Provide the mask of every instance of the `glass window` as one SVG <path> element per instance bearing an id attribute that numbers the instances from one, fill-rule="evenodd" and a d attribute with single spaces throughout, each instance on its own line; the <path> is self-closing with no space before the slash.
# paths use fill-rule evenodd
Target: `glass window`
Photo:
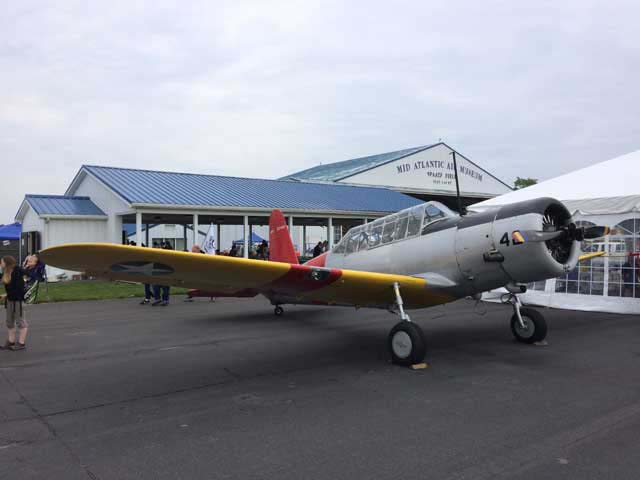
<path id="1" fill-rule="evenodd" d="M 382 239 L 383 243 L 388 243 L 393 241 L 398 215 L 393 215 L 386 220 L 383 228 L 383 232 Z"/>
<path id="2" fill-rule="evenodd" d="M 393 240 L 393 241 L 404 239 L 407 230 L 408 218 L 408 211 L 400 214 L 396 223 L 396 227 Z"/>
<path id="3" fill-rule="evenodd" d="M 350 254 L 357 251 L 358 241 L 359 240 L 358 235 L 360 231 L 359 227 L 351 230 L 347 236 L 346 254 Z"/>
<path id="4" fill-rule="evenodd" d="M 613 297 L 617 297 L 621 296 L 621 284 L 616 282 L 617 283 L 613 283 L 609 282 L 608 287 L 608 295 Z"/>
<path id="5" fill-rule="evenodd" d="M 444 212 L 433 204 L 427 204 L 425 208 L 425 223 L 430 223 L 440 218 L 444 218 L 445 216 Z"/>
<path id="6" fill-rule="evenodd" d="M 346 239 L 344 236 L 339 243 L 335 246 L 332 252 L 332 253 L 339 254 L 343 254 L 345 253 L 346 245 Z"/>
<path id="7" fill-rule="evenodd" d="M 368 248 L 368 242 L 369 232 L 371 229 L 371 224 L 367 224 L 364 229 L 362 229 L 358 235 L 358 251 L 366 251 Z"/>
<path id="8" fill-rule="evenodd" d="M 423 229 L 422 234 L 428 233 L 425 231 L 426 227 L 436 221 L 438 221 L 447 217 L 443 211 L 434 205 L 430 203 L 425 205 L 425 211 L 423 221 Z"/>
<path id="9" fill-rule="evenodd" d="M 420 231 L 422 223 L 422 219 L 425 208 L 423 204 L 410 210 L 409 215 L 408 225 L 407 232 L 407 238 L 418 234 Z"/>
<path id="10" fill-rule="evenodd" d="M 382 238 L 382 234 L 384 222 L 383 220 L 377 220 L 371 224 L 371 229 L 370 234 L 368 239 L 369 243 L 369 249 L 378 246 L 381 242 Z"/>
<path id="11" fill-rule="evenodd" d="M 637 257 L 630 254 L 640 250 L 640 218 L 628 218 L 611 229 L 611 234 L 606 238 L 600 238 L 582 242 L 581 248 L 585 252 L 603 252 L 606 256 L 598 257 L 582 262 L 572 271 L 556 280 L 556 291 L 592 295 L 607 295 L 613 297 L 640 297 L 640 264 Z M 592 222 L 582 220 L 575 223 L 580 227 L 587 227 L 596 225 Z"/>

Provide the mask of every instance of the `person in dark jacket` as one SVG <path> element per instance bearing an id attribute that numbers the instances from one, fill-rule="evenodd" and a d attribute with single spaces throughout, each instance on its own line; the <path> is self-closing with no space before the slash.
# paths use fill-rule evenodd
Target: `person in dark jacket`
<path id="1" fill-rule="evenodd" d="M 144 298 L 141 300 L 140 305 L 145 305 L 150 304 L 152 296 L 156 302 L 160 300 L 159 290 L 153 287 L 155 286 L 148 283 L 144 283 Z"/>
<path id="2" fill-rule="evenodd" d="M 323 252 L 323 243 L 320 241 L 319 241 L 313 250 L 313 256 L 314 258 L 322 254 Z"/>
<path id="3" fill-rule="evenodd" d="M 4 256 L 0 261 L 0 266 L 2 269 L 2 279 L 6 292 L 5 306 L 6 312 L 6 322 L 8 333 L 8 337 L 5 345 L 0 348 L 7 350 L 23 350 L 26 346 L 26 339 L 28 331 L 28 324 L 24 315 L 23 306 L 25 286 L 24 281 L 24 272 L 16 263 L 15 257 L 10 256 Z M 19 330 L 19 335 L 16 343 L 16 325 Z"/>
<path id="4" fill-rule="evenodd" d="M 170 287 L 167 285 L 162 285 L 157 287 L 156 294 L 156 301 L 152 302 L 152 306 L 162 305 L 161 306 L 169 306 Z M 173 250 L 172 244 L 168 241 L 163 242 L 161 248 L 167 250 Z M 160 299 L 158 299 L 158 292 L 160 295 Z"/>
<path id="5" fill-rule="evenodd" d="M 257 254 L 258 258 L 264 260 L 268 260 L 269 256 L 269 251 L 268 242 L 264 239 L 261 244 L 258 246 L 257 250 Z"/>

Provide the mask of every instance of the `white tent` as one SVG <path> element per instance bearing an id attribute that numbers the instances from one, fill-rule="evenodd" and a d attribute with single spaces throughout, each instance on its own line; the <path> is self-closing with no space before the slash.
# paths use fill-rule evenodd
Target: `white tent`
<path id="1" fill-rule="evenodd" d="M 472 208 L 479 208 L 516 202 L 546 196 L 556 198 L 562 201 L 588 200 L 613 197 L 618 198 L 616 209 L 632 211 L 640 206 L 640 150 L 563 175 L 520 190 L 515 191 L 475 204 Z M 628 199 L 621 202 L 621 198 Z"/>
<path id="2" fill-rule="evenodd" d="M 529 291 L 521 297 L 523 302 L 536 305 L 579 310 L 605 311 L 619 313 L 640 313 L 640 201 L 640 150 L 606 161 L 473 205 L 471 210 L 482 210 L 486 208 L 541 197 L 552 197 L 564 202 L 578 224 L 595 225 L 609 225 L 613 232 L 603 239 L 583 243 L 583 251 L 604 251 L 607 255 L 581 263 L 575 270 L 562 277 L 530 285 Z"/>

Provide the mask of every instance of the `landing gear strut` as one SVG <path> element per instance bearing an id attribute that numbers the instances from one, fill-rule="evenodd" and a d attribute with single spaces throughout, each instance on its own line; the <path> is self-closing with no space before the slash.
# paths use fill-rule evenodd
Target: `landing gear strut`
<path id="1" fill-rule="evenodd" d="M 503 303 L 509 303 L 513 306 L 514 312 L 510 322 L 513 335 L 520 342 L 530 344 L 543 341 L 546 337 L 547 333 L 547 324 L 542 314 L 536 310 L 529 308 L 523 307 L 517 295 L 509 293 L 509 297 Z"/>
<path id="2" fill-rule="evenodd" d="M 393 327 L 388 336 L 388 346 L 393 363 L 405 366 L 416 364 L 423 362 L 426 351 L 426 342 L 421 328 L 417 325 L 411 322 L 409 315 L 404 311 L 402 298 L 400 294 L 399 285 L 396 281 L 393 287 L 396 300 L 391 312 L 400 316 L 401 321 Z"/>

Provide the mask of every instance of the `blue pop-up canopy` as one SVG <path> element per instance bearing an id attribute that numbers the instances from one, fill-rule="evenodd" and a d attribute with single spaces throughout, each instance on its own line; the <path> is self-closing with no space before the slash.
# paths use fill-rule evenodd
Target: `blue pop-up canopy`
<path id="1" fill-rule="evenodd" d="M 17 222 L 16 223 L 5 225 L 0 225 L 0 241 L 9 240 L 19 240 L 21 233 L 21 224 Z"/>
<path id="2" fill-rule="evenodd" d="M 253 232 L 252 231 L 251 238 L 251 243 L 261 243 L 264 239 L 260 236 Z M 241 246 L 244 242 L 244 239 L 236 240 L 232 242 Z"/>

